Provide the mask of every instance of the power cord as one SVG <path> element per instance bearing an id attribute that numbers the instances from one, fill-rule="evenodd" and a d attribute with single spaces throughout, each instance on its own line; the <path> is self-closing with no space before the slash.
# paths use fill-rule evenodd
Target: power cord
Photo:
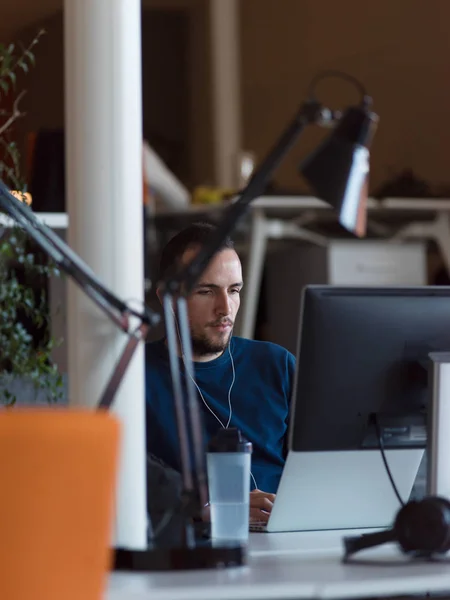
<path id="1" fill-rule="evenodd" d="M 356 87 L 360 94 L 362 103 L 370 103 L 371 100 L 368 96 L 365 88 L 361 82 L 355 77 L 351 75 L 341 71 L 337 70 L 326 70 L 317 74 L 311 81 L 309 87 L 308 93 L 309 97 L 315 100 L 315 91 L 318 84 L 322 80 L 334 77 L 344 80 L 352 84 Z"/>
<path id="2" fill-rule="evenodd" d="M 404 506 L 405 504 L 399 493 L 399 492 L 395 483 L 390 469 L 387 461 L 381 430 L 378 419 L 377 415 L 375 413 L 371 415 L 371 419 L 375 427 L 376 432 L 378 440 L 378 443 L 384 465 L 392 487 L 395 494 L 401 506 Z"/>

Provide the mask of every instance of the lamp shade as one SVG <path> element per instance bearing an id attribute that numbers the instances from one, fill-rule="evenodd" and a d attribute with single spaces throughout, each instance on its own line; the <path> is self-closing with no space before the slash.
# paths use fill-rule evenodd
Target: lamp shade
<path id="1" fill-rule="evenodd" d="M 348 230 L 359 237 L 364 237 L 366 230 L 366 215 L 368 192 L 369 162 L 369 147 L 375 131 L 378 119 L 377 115 L 368 110 L 364 104 L 356 107 L 351 107 L 344 112 L 330 136 L 309 156 L 300 164 L 300 171 L 313 188 L 316 195 L 328 203 L 337 211 L 340 224 Z"/>

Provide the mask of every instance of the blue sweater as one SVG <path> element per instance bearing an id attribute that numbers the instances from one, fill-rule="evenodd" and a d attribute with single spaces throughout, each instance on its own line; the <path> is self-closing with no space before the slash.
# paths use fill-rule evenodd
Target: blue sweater
<path id="1" fill-rule="evenodd" d="M 283 348 L 273 343 L 256 341 L 233 337 L 230 346 L 234 362 L 236 378 L 231 394 L 232 415 L 230 426 L 237 427 L 253 443 L 252 472 L 260 490 L 276 493 L 285 459 L 286 436 L 295 364 L 294 356 Z M 163 340 L 146 345 L 146 416 L 147 450 L 180 472 L 179 447 L 173 402 L 173 396 L 167 349 Z M 225 425 L 229 419 L 228 393 L 232 380 L 232 369 L 229 352 L 225 351 L 219 358 L 207 362 L 195 363 L 196 381 L 208 405 Z M 199 398 L 206 442 L 215 434 L 221 425 Z M 180 358 L 180 366 L 184 382 L 184 365 Z"/>

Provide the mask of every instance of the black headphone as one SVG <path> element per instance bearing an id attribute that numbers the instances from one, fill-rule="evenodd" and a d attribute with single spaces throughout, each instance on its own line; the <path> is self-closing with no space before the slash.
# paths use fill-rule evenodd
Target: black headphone
<path id="1" fill-rule="evenodd" d="M 354 537 L 344 537 L 344 546 L 345 550 L 344 562 L 357 552 L 389 542 L 397 542 L 402 552 L 410 556 L 428 558 L 438 554 L 444 554 L 450 550 L 450 501 L 440 497 L 427 497 L 419 501 L 410 501 L 399 510 L 392 528 L 381 531 Z"/>

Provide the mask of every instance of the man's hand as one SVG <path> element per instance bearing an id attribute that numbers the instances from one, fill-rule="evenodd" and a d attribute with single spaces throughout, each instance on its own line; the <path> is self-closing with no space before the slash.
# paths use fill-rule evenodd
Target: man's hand
<path id="1" fill-rule="evenodd" d="M 250 522 L 255 521 L 260 521 L 267 522 L 275 500 L 275 494 L 263 492 L 257 488 L 250 493 Z"/>
<path id="2" fill-rule="evenodd" d="M 250 522 L 254 521 L 267 522 L 269 518 L 275 498 L 275 494 L 263 492 L 257 488 L 250 493 L 250 500 L 249 504 L 250 508 Z M 203 521 L 210 521 L 210 508 L 209 504 L 203 509 Z"/>

